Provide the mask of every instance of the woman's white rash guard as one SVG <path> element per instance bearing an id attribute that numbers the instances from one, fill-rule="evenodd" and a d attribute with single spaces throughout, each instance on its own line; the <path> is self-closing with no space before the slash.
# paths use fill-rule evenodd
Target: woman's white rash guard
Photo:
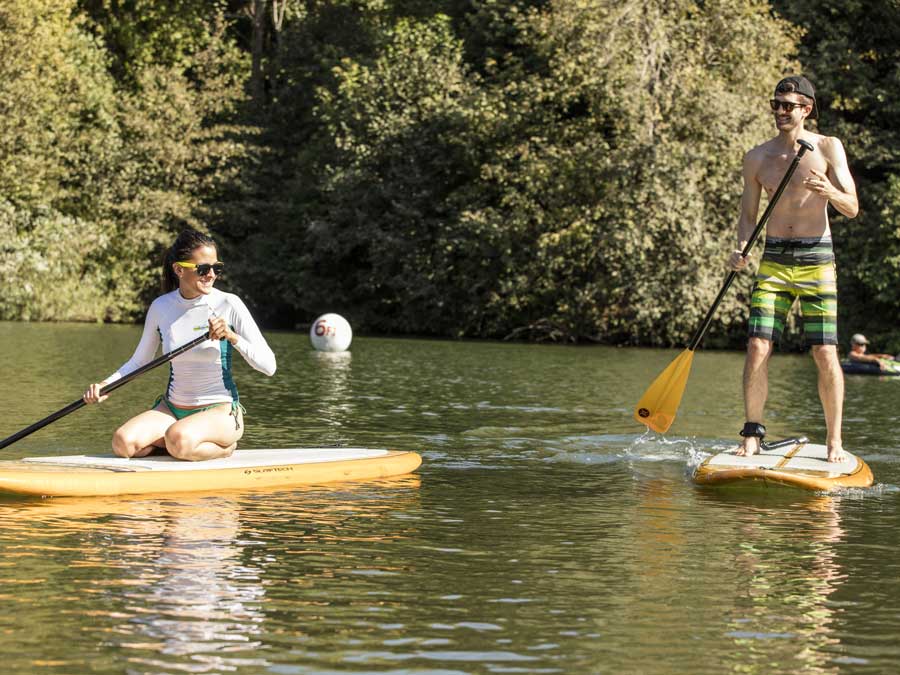
<path id="1" fill-rule="evenodd" d="M 207 340 L 170 361 L 170 376 L 165 397 L 174 405 L 190 407 L 238 401 L 238 392 L 232 377 L 232 351 L 236 350 L 253 368 L 269 376 L 273 375 L 276 369 L 275 357 L 245 305 L 236 295 L 213 289 L 210 293 L 187 301 L 177 289 L 155 299 L 149 308 L 140 342 L 131 358 L 104 382 L 108 385 L 153 360 L 161 343 L 165 354 L 189 342 L 208 330 L 208 320 L 212 317 L 224 318 L 229 328 L 240 337 L 234 346 L 226 340 Z"/>

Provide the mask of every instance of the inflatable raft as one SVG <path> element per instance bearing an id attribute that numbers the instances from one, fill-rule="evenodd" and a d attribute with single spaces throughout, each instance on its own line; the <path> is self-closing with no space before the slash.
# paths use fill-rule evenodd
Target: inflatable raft
<path id="1" fill-rule="evenodd" d="M 845 360 L 841 362 L 841 368 L 845 374 L 875 375 L 884 376 L 900 376 L 900 362 L 886 362 L 890 365 L 884 371 L 878 364 L 865 362 Z"/>

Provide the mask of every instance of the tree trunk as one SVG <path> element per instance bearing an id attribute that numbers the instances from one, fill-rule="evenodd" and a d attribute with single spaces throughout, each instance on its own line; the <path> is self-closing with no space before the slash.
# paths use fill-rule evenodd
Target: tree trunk
<path id="1" fill-rule="evenodd" d="M 263 59 L 264 43 L 266 24 L 266 10 L 267 0 L 251 0 L 250 11 L 252 23 L 252 32 L 251 45 L 252 63 L 250 87 L 253 100 L 257 106 L 262 107 L 265 102 L 265 88 L 263 67 L 262 63 Z"/>

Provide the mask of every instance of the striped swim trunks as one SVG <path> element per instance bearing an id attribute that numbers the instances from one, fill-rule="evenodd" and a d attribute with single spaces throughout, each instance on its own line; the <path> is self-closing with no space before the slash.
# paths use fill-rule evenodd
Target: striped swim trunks
<path id="1" fill-rule="evenodd" d="M 805 342 L 809 345 L 837 345 L 837 299 L 836 276 L 831 238 L 767 238 L 752 295 L 748 335 L 774 341 L 780 339 L 789 312 L 795 300 L 799 298 Z"/>

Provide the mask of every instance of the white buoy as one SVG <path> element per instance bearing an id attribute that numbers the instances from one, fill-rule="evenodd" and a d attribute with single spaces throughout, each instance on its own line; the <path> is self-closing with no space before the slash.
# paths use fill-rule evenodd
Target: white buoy
<path id="1" fill-rule="evenodd" d="M 352 330 L 350 324 L 340 315 L 333 313 L 327 313 L 316 319 L 310 330 L 310 339 L 315 349 L 319 351 L 332 352 L 341 352 L 348 349 L 352 340 Z"/>

